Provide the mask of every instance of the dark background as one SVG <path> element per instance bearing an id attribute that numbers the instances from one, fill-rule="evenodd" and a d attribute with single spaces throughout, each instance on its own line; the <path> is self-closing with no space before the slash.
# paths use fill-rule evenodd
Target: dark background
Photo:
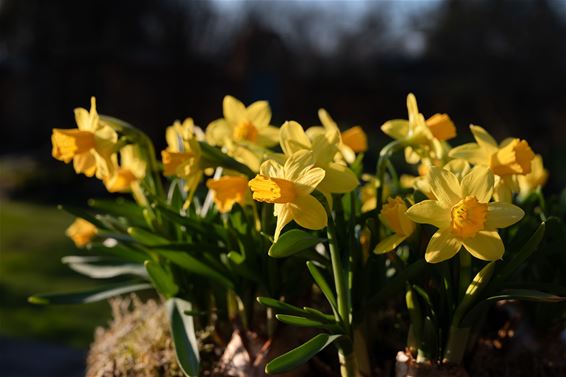
<path id="1" fill-rule="evenodd" d="M 261 98 L 271 101 L 274 126 L 292 118 L 307 126 L 317 123 L 316 110 L 323 105 L 343 127 L 361 123 L 370 136 L 369 168 L 378 148 L 389 140 L 378 128 L 387 119 L 406 117 L 405 96 L 414 91 L 425 116 L 444 111 L 454 119 L 459 131 L 458 143 L 472 140 L 467 125 L 474 123 L 487 128 L 498 140 L 511 136 L 526 138 L 537 153 L 541 153 L 551 173 L 548 190 L 555 193 L 566 185 L 565 153 L 566 125 L 566 0 L 366 1 L 352 2 L 330 1 L 305 2 L 140 0 L 132 1 L 86 0 L 78 1 L 5 0 L 0 2 L 0 141 L 4 174 L 17 182 L 5 182 L 5 196 L 55 202 L 63 193 L 79 199 L 104 192 L 98 181 L 75 177 L 71 169 L 50 158 L 50 133 L 52 128 L 74 128 L 73 107 L 89 107 L 89 96 L 97 96 L 99 112 L 119 117 L 148 132 L 160 149 L 164 146 L 164 129 L 176 119 L 192 116 L 200 127 L 221 116 L 221 102 L 224 94 L 231 94 L 247 103 Z M 24 180 L 9 172 L 36 170 Z"/>

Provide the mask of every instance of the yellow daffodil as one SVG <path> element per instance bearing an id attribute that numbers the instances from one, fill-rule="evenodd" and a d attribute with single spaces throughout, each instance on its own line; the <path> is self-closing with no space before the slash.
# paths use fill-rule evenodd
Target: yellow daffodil
<path id="1" fill-rule="evenodd" d="M 366 183 L 362 186 L 360 190 L 361 208 L 361 212 L 363 213 L 371 211 L 375 209 L 377 205 L 377 188 L 380 187 L 380 181 L 374 176 L 367 174 L 363 174 L 362 178 Z M 390 196 L 390 185 L 386 184 L 383 189 L 383 198 Z"/>
<path id="2" fill-rule="evenodd" d="M 531 168 L 531 172 L 525 175 L 518 175 L 519 195 L 519 199 L 523 200 L 527 198 L 530 194 L 541 188 L 546 182 L 548 178 L 548 171 L 544 167 L 542 158 L 540 155 L 536 155 L 532 162 Z"/>
<path id="3" fill-rule="evenodd" d="M 242 205 L 244 205 L 249 195 L 248 181 L 245 177 L 239 176 L 224 176 L 217 179 L 209 179 L 207 182 L 207 186 L 213 193 L 213 198 L 217 208 L 222 213 L 226 213 L 230 211 L 235 203 Z"/>
<path id="4" fill-rule="evenodd" d="M 430 199 L 436 199 L 432 191 L 431 186 L 429 180 L 429 174 L 431 166 L 427 164 L 420 164 L 418 169 L 419 175 L 418 177 L 415 177 L 412 183 L 414 189 L 418 190 L 424 194 Z M 470 164 L 466 161 L 461 159 L 454 159 L 445 164 L 442 168 L 447 170 L 453 173 L 457 177 L 459 181 L 469 172 L 471 168 Z"/>
<path id="5" fill-rule="evenodd" d="M 518 192 L 517 175 L 524 175 L 530 173 L 533 159 L 535 155 L 526 141 L 516 138 L 504 140 L 499 146 L 491 135 L 481 127 L 472 125 L 471 124 L 470 128 L 477 143 L 470 143 L 459 146 L 453 149 L 449 153 L 450 157 L 464 159 L 475 165 L 480 165 L 489 167 L 496 176 L 495 189 L 495 197 L 499 201 L 511 202 L 512 196 L 512 192 Z"/>
<path id="6" fill-rule="evenodd" d="M 423 115 L 419 112 L 415 96 L 411 93 L 407 96 L 408 120 L 397 119 L 389 121 L 381 126 L 382 131 L 396 140 L 404 141 L 407 146 L 405 149 L 405 156 L 408 163 L 414 164 L 425 158 L 444 159 L 447 152 L 448 146 L 444 142 L 456 136 L 456 129 L 448 114 L 435 114 L 426 121 Z"/>
<path id="7" fill-rule="evenodd" d="M 307 135 L 300 124 L 294 121 L 287 121 L 281 128 L 281 146 L 285 155 L 289 157 L 298 151 L 311 151 L 313 157 L 314 165 L 321 168 L 326 172 L 325 176 L 318 189 L 326 193 L 346 193 L 355 189 L 358 184 L 358 180 L 356 176 L 347 166 L 333 161 L 337 151 L 340 139 L 340 135 L 338 129 L 328 129 L 323 133 L 317 133 L 313 135 L 311 140 Z"/>
<path id="8" fill-rule="evenodd" d="M 246 108 L 243 103 L 231 96 L 225 96 L 223 102 L 223 109 L 224 117 L 213 122 L 206 128 L 206 139 L 211 145 L 220 146 L 225 146 L 227 140 L 249 143 L 264 147 L 270 147 L 278 144 L 279 129 L 269 125 L 271 118 L 271 111 L 267 101 L 256 101 Z"/>
<path id="9" fill-rule="evenodd" d="M 128 192 L 132 190 L 132 186 L 138 185 L 141 180 L 145 177 L 147 165 L 146 160 L 142 158 L 138 145 L 125 145 L 120 151 L 120 164 L 116 167 L 112 176 L 106 178 L 104 182 L 109 192 Z"/>
<path id="10" fill-rule="evenodd" d="M 277 218 L 277 222 L 274 239 L 277 240 L 284 226 L 293 220 L 302 227 L 314 230 L 323 229 L 327 224 L 327 216 L 326 211 L 322 204 L 311 194 L 325 177 L 325 170 L 315 167 L 312 153 L 305 150 L 299 150 L 288 158 L 283 166 L 274 160 L 265 161 L 260 168 L 260 173 L 248 183 L 253 193 L 253 199 L 261 202 L 274 203 L 274 214 Z"/>
<path id="11" fill-rule="evenodd" d="M 75 244 L 77 247 L 81 248 L 89 244 L 92 239 L 97 233 L 97 228 L 91 223 L 81 218 L 76 218 L 74 222 L 68 227 L 65 233 Z"/>
<path id="12" fill-rule="evenodd" d="M 257 172 L 261 163 L 265 160 L 265 156 L 268 152 L 266 148 L 276 145 L 279 140 L 279 129 L 269 125 L 271 118 L 271 111 L 267 101 L 256 101 L 246 108 L 240 101 L 231 96 L 225 96 L 223 102 L 223 109 L 224 117 L 210 123 L 206 130 L 206 141 L 211 145 L 223 147 L 224 151 L 233 158 L 249 167 L 252 171 Z"/>
<path id="13" fill-rule="evenodd" d="M 109 126 L 100 121 L 99 116 L 96 110 L 96 100 L 92 96 L 90 112 L 83 108 L 79 108 L 75 109 L 75 118 L 78 128 L 76 129 L 53 129 L 52 138 L 52 156 L 57 159 L 66 163 L 73 161 L 74 168 L 77 173 L 82 173 L 90 177 L 96 174 L 96 177 L 102 179 L 112 174 L 115 163 L 115 148 L 118 137 L 116 132 Z"/>
<path id="14" fill-rule="evenodd" d="M 426 249 L 425 259 L 430 263 L 437 263 L 451 258 L 458 253 L 462 246 L 475 257 L 484 260 L 491 261 L 499 259 L 504 255 L 504 245 L 496 229 L 507 227 L 519 221 L 524 215 L 523 210 L 509 203 L 495 202 L 489 202 L 493 192 L 494 178 L 493 173 L 484 166 L 476 166 L 459 181 L 456 175 L 448 170 L 433 167 L 429 173 L 431 189 L 437 200 L 425 200 L 414 205 L 407 210 L 408 217 L 415 222 L 431 224 L 440 229 L 433 235 Z"/>
<path id="15" fill-rule="evenodd" d="M 388 198 L 388 202 L 383 206 L 379 216 L 382 223 L 395 233 L 380 241 L 373 252 L 378 254 L 382 254 L 393 250 L 411 235 L 415 229 L 415 223 L 406 215 L 407 206 L 401 197 L 398 196 L 394 198 Z"/>
<path id="16" fill-rule="evenodd" d="M 315 138 L 317 134 L 323 134 L 328 130 L 339 133 L 339 141 L 338 146 L 339 156 L 344 159 L 347 163 L 351 164 L 355 161 L 356 153 L 361 153 L 367 151 L 367 137 L 361 126 L 355 126 L 344 131 L 345 132 L 340 132 L 339 128 L 335 121 L 333 120 L 325 109 L 319 109 L 318 115 L 323 127 L 316 126 L 308 128 L 306 132 L 310 139 Z"/>
<path id="17" fill-rule="evenodd" d="M 176 120 L 173 126 L 168 127 L 166 131 L 166 138 L 168 146 L 162 153 L 162 157 L 165 176 L 177 176 L 185 181 L 185 188 L 189 193 L 188 200 L 190 201 L 202 177 L 203 170 L 201 166 L 201 149 L 194 132 L 195 127 L 192 118 L 187 118 L 182 124 Z"/>

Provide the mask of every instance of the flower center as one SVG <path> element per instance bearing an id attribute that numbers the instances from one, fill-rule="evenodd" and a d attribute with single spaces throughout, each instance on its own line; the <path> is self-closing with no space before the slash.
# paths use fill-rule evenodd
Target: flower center
<path id="1" fill-rule="evenodd" d="M 296 190 L 293 182 L 284 179 L 267 177 L 262 175 L 258 175 L 249 182 L 249 186 L 253 193 L 253 199 L 261 202 L 274 203 L 288 203 L 293 201 L 296 197 Z"/>
<path id="2" fill-rule="evenodd" d="M 475 236 L 477 232 L 483 230 L 487 214 L 487 203 L 479 203 L 477 199 L 473 196 L 468 196 L 462 200 L 451 209 L 451 219 L 452 217 L 451 225 L 452 233 L 459 237 L 466 238 Z"/>
<path id="3" fill-rule="evenodd" d="M 257 138 L 258 132 L 256 128 L 251 121 L 245 120 L 240 123 L 234 128 L 233 135 L 234 140 L 239 141 L 245 140 L 246 141 L 255 142 Z"/>
<path id="4" fill-rule="evenodd" d="M 531 172 L 531 163 L 535 156 L 529 145 L 525 140 L 514 139 L 504 147 L 500 149 L 491 156 L 491 170 L 496 174 L 501 176 L 517 174 L 523 175 Z"/>
<path id="5" fill-rule="evenodd" d="M 57 159 L 68 162 L 76 155 L 87 152 L 95 147 L 95 137 L 92 132 L 75 129 L 53 129 L 52 142 L 53 146 L 52 155 Z"/>
<path id="6" fill-rule="evenodd" d="M 429 128 L 434 137 L 440 141 L 448 140 L 456 136 L 456 129 L 453 123 L 447 114 L 436 114 L 426 120 L 426 124 Z"/>

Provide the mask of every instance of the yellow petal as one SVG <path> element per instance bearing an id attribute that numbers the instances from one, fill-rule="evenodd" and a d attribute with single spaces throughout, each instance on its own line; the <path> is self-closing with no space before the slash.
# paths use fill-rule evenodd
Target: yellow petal
<path id="1" fill-rule="evenodd" d="M 386 134 L 391 137 L 398 140 L 407 137 L 409 130 L 409 122 L 406 120 L 397 119 L 388 121 L 381 126 L 381 130 Z"/>
<path id="2" fill-rule="evenodd" d="M 314 161 L 317 165 L 322 166 L 327 164 L 333 161 L 339 149 L 340 137 L 339 131 L 337 130 L 328 130 L 323 134 L 315 135 L 313 139 L 311 140 L 312 144 L 311 151 L 312 149 Z"/>
<path id="3" fill-rule="evenodd" d="M 288 121 L 283 124 L 280 130 L 280 139 L 281 147 L 285 155 L 289 156 L 298 151 L 306 149 L 311 150 L 311 143 L 305 132 L 300 124 L 294 121 Z"/>
<path id="4" fill-rule="evenodd" d="M 300 151 L 293 153 L 286 161 L 283 168 L 284 174 L 284 178 L 293 181 L 295 181 L 309 169 L 313 167 L 314 165 L 313 153 L 308 150 L 300 150 Z"/>
<path id="5" fill-rule="evenodd" d="M 409 122 L 411 123 L 415 121 L 419 114 L 416 98 L 413 93 L 409 93 L 407 97 L 407 106 L 409 117 Z"/>
<path id="6" fill-rule="evenodd" d="M 264 128 L 268 126 L 272 116 L 271 111 L 269 105 L 267 101 L 256 101 L 249 106 L 246 110 L 247 119 L 251 121 L 255 127 L 259 129 Z"/>
<path id="7" fill-rule="evenodd" d="M 73 164 L 74 166 L 75 172 L 79 174 L 82 173 L 91 178 L 96 172 L 97 167 L 96 163 L 96 159 L 93 153 L 87 152 L 82 154 L 76 155 L 73 160 Z"/>
<path id="8" fill-rule="evenodd" d="M 473 164 L 478 165 L 489 165 L 492 155 L 475 143 L 468 143 L 454 148 L 448 153 L 449 157 L 457 159 L 463 159 L 468 161 Z"/>
<path id="9" fill-rule="evenodd" d="M 488 261 L 500 260 L 505 251 L 503 243 L 497 231 L 489 231 L 485 230 L 479 232 L 473 237 L 461 239 L 465 248 L 476 258 Z"/>
<path id="10" fill-rule="evenodd" d="M 293 218 L 293 214 L 291 209 L 290 204 L 274 204 L 274 213 L 277 217 L 277 222 L 274 237 L 274 241 L 277 241 L 282 230 Z"/>
<path id="11" fill-rule="evenodd" d="M 450 171 L 455 175 L 457 176 L 460 181 L 471 169 L 470 165 L 466 160 L 458 158 L 457 158 L 450 161 L 443 166 L 443 168 Z"/>
<path id="12" fill-rule="evenodd" d="M 321 122 L 325 129 L 338 129 L 338 127 L 335 121 L 334 121 L 326 110 L 322 108 L 318 110 L 318 115 Z"/>
<path id="13" fill-rule="evenodd" d="M 277 178 L 284 178 L 285 175 L 284 172 L 283 166 L 274 160 L 270 159 L 262 163 L 259 170 L 260 174 L 268 177 Z"/>
<path id="14" fill-rule="evenodd" d="M 436 200 L 424 200 L 410 207 L 406 213 L 409 218 L 415 222 L 422 223 L 431 224 L 441 229 L 449 226 L 451 219 L 449 209 L 441 206 Z"/>
<path id="15" fill-rule="evenodd" d="M 321 191 L 326 191 L 332 193 L 345 193 L 350 192 L 358 186 L 359 182 L 356 176 L 348 167 L 335 163 L 330 163 L 324 167 L 326 174 L 324 180 L 320 183 L 319 187 Z"/>
<path id="16" fill-rule="evenodd" d="M 498 148 L 497 143 L 494 139 L 486 130 L 479 126 L 470 125 L 470 129 L 476 141 L 480 147 L 484 149 L 490 153 L 496 152 Z"/>
<path id="17" fill-rule="evenodd" d="M 304 196 L 309 194 L 316 189 L 325 176 L 325 172 L 322 168 L 313 167 L 305 171 L 301 176 L 297 178 L 295 182 L 297 195 Z"/>
<path id="18" fill-rule="evenodd" d="M 311 195 L 297 197 L 290 207 L 292 210 L 294 220 L 301 226 L 307 229 L 316 230 L 324 228 L 327 224 L 327 214 L 321 203 Z"/>
<path id="19" fill-rule="evenodd" d="M 246 113 L 246 109 L 242 102 L 233 97 L 228 95 L 224 97 L 223 104 L 223 111 L 224 117 L 228 122 L 233 123 L 237 123 L 241 120 L 245 118 Z"/>
<path id="20" fill-rule="evenodd" d="M 367 136 L 363 130 L 360 126 L 355 126 L 344 131 L 341 135 L 343 143 L 349 147 L 355 152 L 358 153 L 367 151 L 368 147 L 367 142 Z"/>
<path id="21" fill-rule="evenodd" d="M 417 164 L 421 159 L 421 158 L 417 152 L 411 147 L 406 147 L 404 150 L 405 159 L 407 163 L 412 164 Z"/>
<path id="22" fill-rule="evenodd" d="M 494 177 L 492 172 L 487 167 L 481 166 L 476 166 L 465 176 L 463 178 L 461 183 L 462 193 L 463 197 L 469 196 L 473 196 L 481 203 L 487 203 L 491 198 L 493 192 L 494 182 Z"/>
<path id="23" fill-rule="evenodd" d="M 389 252 L 393 250 L 403 242 L 408 236 L 404 235 L 393 234 L 387 237 L 378 243 L 374 250 L 375 254 L 383 254 Z"/>
<path id="24" fill-rule="evenodd" d="M 69 238 L 71 238 L 77 247 L 83 247 L 90 243 L 91 239 L 97 234 L 97 228 L 91 223 L 81 218 L 76 218 L 74 222 L 68 227 L 65 233 Z"/>
<path id="25" fill-rule="evenodd" d="M 514 205 L 509 203 L 499 202 L 494 202 L 492 203 L 488 203 L 488 211 L 485 226 L 486 230 L 494 230 L 497 228 L 505 228 L 514 224 L 522 219 L 525 213 L 522 209 Z"/>
<path id="26" fill-rule="evenodd" d="M 258 128 L 258 134 L 255 143 L 259 146 L 266 147 L 270 147 L 274 146 L 279 143 L 280 139 L 280 129 L 276 127 L 268 126 L 262 128 Z"/>
<path id="27" fill-rule="evenodd" d="M 440 205 L 446 208 L 450 208 L 461 200 L 462 196 L 459 182 L 457 178 L 454 174 L 447 170 L 434 167 L 432 167 L 429 173 L 429 179 L 432 192 L 438 200 Z"/>
<path id="28" fill-rule="evenodd" d="M 206 141 L 210 144 L 214 146 L 225 146 L 226 140 L 230 138 L 232 134 L 232 129 L 225 119 L 219 119 L 210 123 L 206 129 L 205 133 Z M 179 149 L 178 146 L 174 146 L 169 144 L 173 151 L 177 151 L 174 149 Z"/>
<path id="29" fill-rule="evenodd" d="M 425 258 L 428 263 L 437 263 L 451 258 L 458 253 L 462 245 L 461 241 L 452 235 L 449 229 L 439 229 L 432 237 L 427 247 L 425 254 Z"/>

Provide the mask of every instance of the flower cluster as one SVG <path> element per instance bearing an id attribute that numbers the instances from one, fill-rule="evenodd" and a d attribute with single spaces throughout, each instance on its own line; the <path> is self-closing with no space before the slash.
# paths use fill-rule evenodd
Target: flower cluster
<path id="1" fill-rule="evenodd" d="M 483 309 L 472 310 L 481 288 L 493 293 L 525 256 L 508 266 L 505 261 L 517 231 L 499 231 L 514 226 L 526 217 L 543 227 L 546 218 L 541 188 L 549 177 L 541 159 L 522 138 L 508 138 L 499 143 L 481 126 L 469 126 L 475 142 L 451 147 L 459 129 L 447 114 L 434 114 L 427 118 L 420 112 L 414 94 L 407 95 L 408 118 L 385 121 L 380 130 L 394 139 L 375 154 L 380 156 L 374 172 L 362 163 L 369 146 L 387 140 L 380 136 L 369 139 L 362 127 L 354 124 L 343 131 L 325 109 L 318 110 L 319 124 L 306 128 L 293 119 L 274 127 L 269 103 L 260 100 L 247 106 L 230 95 L 223 98 L 223 116 L 201 130 L 190 117 L 165 129 L 166 146 L 159 161 L 151 141 L 144 133 L 121 120 L 98 114 L 94 97 L 90 109 L 75 109 L 77 129 L 53 129 L 53 158 L 73 164 L 76 172 L 100 179 L 110 193 L 132 193 L 133 201 L 122 198 L 114 203 L 94 200 L 90 211 L 68 210 L 79 217 L 66 233 L 78 246 L 102 250 L 128 262 L 127 267 L 91 265 L 88 259 L 73 256 L 71 268 L 97 277 L 130 274 L 146 280 L 96 295 L 96 299 L 150 287 L 169 300 L 173 332 L 195 327 L 188 312 L 216 313 L 207 321 L 234 321 L 246 329 L 254 328 L 254 295 L 266 311 L 267 336 L 274 336 L 274 316 L 283 323 L 326 330 L 305 344 L 266 365 L 267 373 L 283 373 L 337 340 L 342 376 L 370 375 L 369 359 L 353 353 L 360 350 L 361 325 L 375 303 L 394 290 L 404 291 L 413 327 L 409 339 L 422 339 L 408 347 L 431 360 L 461 362 L 461 356 L 454 342 L 461 340 L 466 316 L 479 315 Z M 313 286 L 311 278 L 328 301 L 329 314 L 310 307 L 297 307 L 288 303 L 302 288 Z M 198 359 L 179 356 L 180 366 L 187 375 L 198 375 Z M 422 287 L 443 287 L 444 300 L 434 304 Z M 449 334 L 447 344 L 427 353 L 422 346 L 441 342 L 441 338 L 424 339 L 432 334 Z M 281 262 L 289 258 L 307 259 L 307 269 L 301 274 L 295 264 Z M 451 321 L 448 327 L 430 319 L 444 309 Z M 403 151 L 405 163 L 395 167 L 390 156 Z M 184 334 L 186 343 L 176 349 L 185 351 L 188 343 L 198 349 L 191 334 Z M 392 287 L 376 293 L 374 287 L 385 282 Z M 433 264 L 441 265 L 435 273 L 424 274 L 423 269 L 434 268 Z M 425 318 L 436 329 L 423 331 Z M 32 301 L 43 302 L 45 297 L 34 296 Z M 433 306 L 456 300 L 454 305 Z M 372 136 L 378 131 L 366 126 Z"/>

